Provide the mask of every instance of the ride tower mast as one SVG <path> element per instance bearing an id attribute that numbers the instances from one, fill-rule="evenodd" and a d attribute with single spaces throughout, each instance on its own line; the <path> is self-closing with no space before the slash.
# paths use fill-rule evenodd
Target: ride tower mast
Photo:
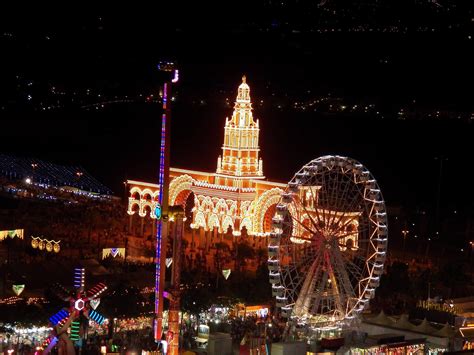
<path id="1" fill-rule="evenodd" d="M 173 62 L 160 62 L 158 65 L 158 70 L 170 73 L 173 73 L 173 78 L 168 77 L 164 84 L 163 89 L 162 103 L 163 107 L 161 134 L 159 175 L 158 179 L 159 189 L 159 201 L 155 214 L 157 217 L 155 267 L 155 308 L 154 331 L 154 338 L 157 343 L 161 342 L 163 327 L 163 294 L 165 283 L 166 255 L 166 239 L 168 227 L 168 205 L 170 157 L 170 146 L 171 96 L 171 85 L 179 81 L 179 73 Z"/>

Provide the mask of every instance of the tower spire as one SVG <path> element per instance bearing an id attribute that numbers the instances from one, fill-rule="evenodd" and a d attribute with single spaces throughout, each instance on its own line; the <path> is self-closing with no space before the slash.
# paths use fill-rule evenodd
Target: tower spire
<path id="1" fill-rule="evenodd" d="M 243 74 L 242 82 L 239 86 L 233 112 L 231 119 L 226 119 L 225 128 L 225 132 L 222 158 L 218 160 L 217 174 L 254 178 L 258 179 L 263 177 L 262 166 L 259 160 L 259 125 L 258 120 L 254 121 L 252 110 L 252 105 L 250 97 L 250 88 L 247 82 L 247 77 Z"/>
<path id="2" fill-rule="evenodd" d="M 236 105 L 239 104 L 248 104 L 248 108 L 251 109 L 250 96 L 250 89 L 247 83 L 246 82 L 246 77 L 244 74 L 242 77 L 242 82 L 238 89 L 238 93 L 236 101 Z"/>

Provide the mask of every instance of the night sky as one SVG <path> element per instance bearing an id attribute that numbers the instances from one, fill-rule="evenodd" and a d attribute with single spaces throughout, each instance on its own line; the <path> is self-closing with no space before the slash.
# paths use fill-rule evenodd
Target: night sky
<path id="1" fill-rule="evenodd" d="M 287 1 L 288 7 L 278 7 L 269 1 L 243 4 L 239 9 L 219 8 L 215 14 L 209 8 L 179 4 L 172 8 L 149 8 L 133 4 L 112 9 L 86 5 L 73 9 L 46 7 L 1 10 L 1 116 L 0 151 L 38 157 L 59 163 L 81 165 L 121 196 L 124 179 L 156 180 L 159 157 L 160 104 L 135 100 L 106 106 L 98 110 L 86 110 L 74 105 L 41 112 L 37 97 L 44 97 L 53 87 L 70 95 L 88 90 L 108 97 L 158 94 L 162 79 L 155 69 L 157 61 L 168 58 L 178 61 L 181 75 L 173 108 L 172 139 L 172 166 L 214 172 L 222 141 L 225 117 L 232 115 L 232 105 L 242 74 L 247 75 L 254 107 L 254 116 L 261 121 L 260 143 L 266 177 L 287 182 L 299 168 L 310 160 L 326 154 L 348 155 L 366 165 L 379 182 L 388 204 L 433 209 L 439 178 L 439 156 L 447 157 L 442 173 L 442 208 L 472 211 L 474 194 L 471 176 L 474 128 L 474 120 L 428 118 L 428 112 L 455 110 L 468 117 L 474 110 L 472 96 L 472 9 L 456 7 L 447 11 L 452 2 L 440 2 L 445 6 L 441 11 L 422 1 L 389 2 L 353 2 L 349 11 L 346 2 L 331 1 L 323 9 L 306 2 Z M 386 114 L 384 118 L 362 114 L 332 114 L 289 109 L 294 101 L 308 99 L 314 96 L 340 97 L 351 103 L 373 102 Z M 416 119 L 398 119 L 399 107 L 410 107 L 421 112 Z M 31 81 L 32 99 L 25 108 L 21 103 Z M 414 10 L 409 6 L 416 6 L 411 18 L 404 9 Z M 387 23 L 386 12 L 394 12 Z M 230 98 L 231 106 L 225 106 L 226 98 Z M 329 28 L 336 32 L 317 32 Z M 388 29 L 373 32 L 369 28 Z M 352 28 L 367 28 L 357 32 Z M 280 109 L 279 102 L 287 105 Z"/>

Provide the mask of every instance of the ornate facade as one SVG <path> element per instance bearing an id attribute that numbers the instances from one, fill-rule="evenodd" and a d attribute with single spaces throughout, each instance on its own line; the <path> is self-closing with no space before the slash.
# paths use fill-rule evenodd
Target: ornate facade
<path id="1" fill-rule="evenodd" d="M 240 236 L 244 228 L 249 236 L 267 236 L 271 230 L 271 220 L 274 214 L 276 205 L 286 184 L 266 181 L 263 172 L 263 163 L 259 155 L 259 121 L 254 119 L 249 87 L 244 76 L 239 87 L 232 117 L 225 120 L 224 135 L 222 153 L 217 160 L 217 168 L 215 173 L 209 173 L 184 169 L 170 168 L 169 205 L 185 205 L 190 194 L 194 193 L 193 219 L 191 223 L 191 228 L 223 234 L 230 230 L 234 236 Z M 157 184 L 128 180 L 130 194 L 127 213 L 132 216 L 137 213 L 141 218 L 146 216 L 156 219 L 155 210 L 157 204 L 159 189 Z"/>

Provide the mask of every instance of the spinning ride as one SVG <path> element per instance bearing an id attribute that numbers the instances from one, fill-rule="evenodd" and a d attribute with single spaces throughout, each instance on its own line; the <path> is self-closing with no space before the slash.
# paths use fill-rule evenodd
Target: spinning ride
<path id="1" fill-rule="evenodd" d="M 269 252 L 268 264 L 273 295 L 282 316 L 288 318 L 289 324 L 300 325 L 306 330 L 320 330 L 326 327 L 341 327 L 351 325 L 373 296 L 383 270 L 387 247 L 387 217 L 385 205 L 379 186 L 370 172 L 361 164 L 354 159 L 338 156 L 323 156 L 308 163 L 297 172 L 288 184 L 276 208 L 276 213 L 272 220 L 273 230 L 270 235 L 268 248 Z"/>
<path id="2" fill-rule="evenodd" d="M 100 283 L 85 292 L 85 269 L 81 268 L 76 268 L 74 272 L 74 291 L 70 292 L 60 285 L 56 285 L 56 292 L 59 298 L 69 303 L 68 307 L 62 309 L 48 319 L 53 326 L 53 330 L 49 337 L 44 341 L 43 346 L 46 349 L 41 353 L 44 355 L 49 354 L 52 349 L 58 343 L 61 352 L 68 355 L 75 354 L 73 342 L 80 340 L 80 330 L 84 324 L 80 324 L 91 320 L 100 325 L 104 322 L 105 318 L 95 310 L 101 301 L 99 297 L 107 288 L 106 284 Z"/>

